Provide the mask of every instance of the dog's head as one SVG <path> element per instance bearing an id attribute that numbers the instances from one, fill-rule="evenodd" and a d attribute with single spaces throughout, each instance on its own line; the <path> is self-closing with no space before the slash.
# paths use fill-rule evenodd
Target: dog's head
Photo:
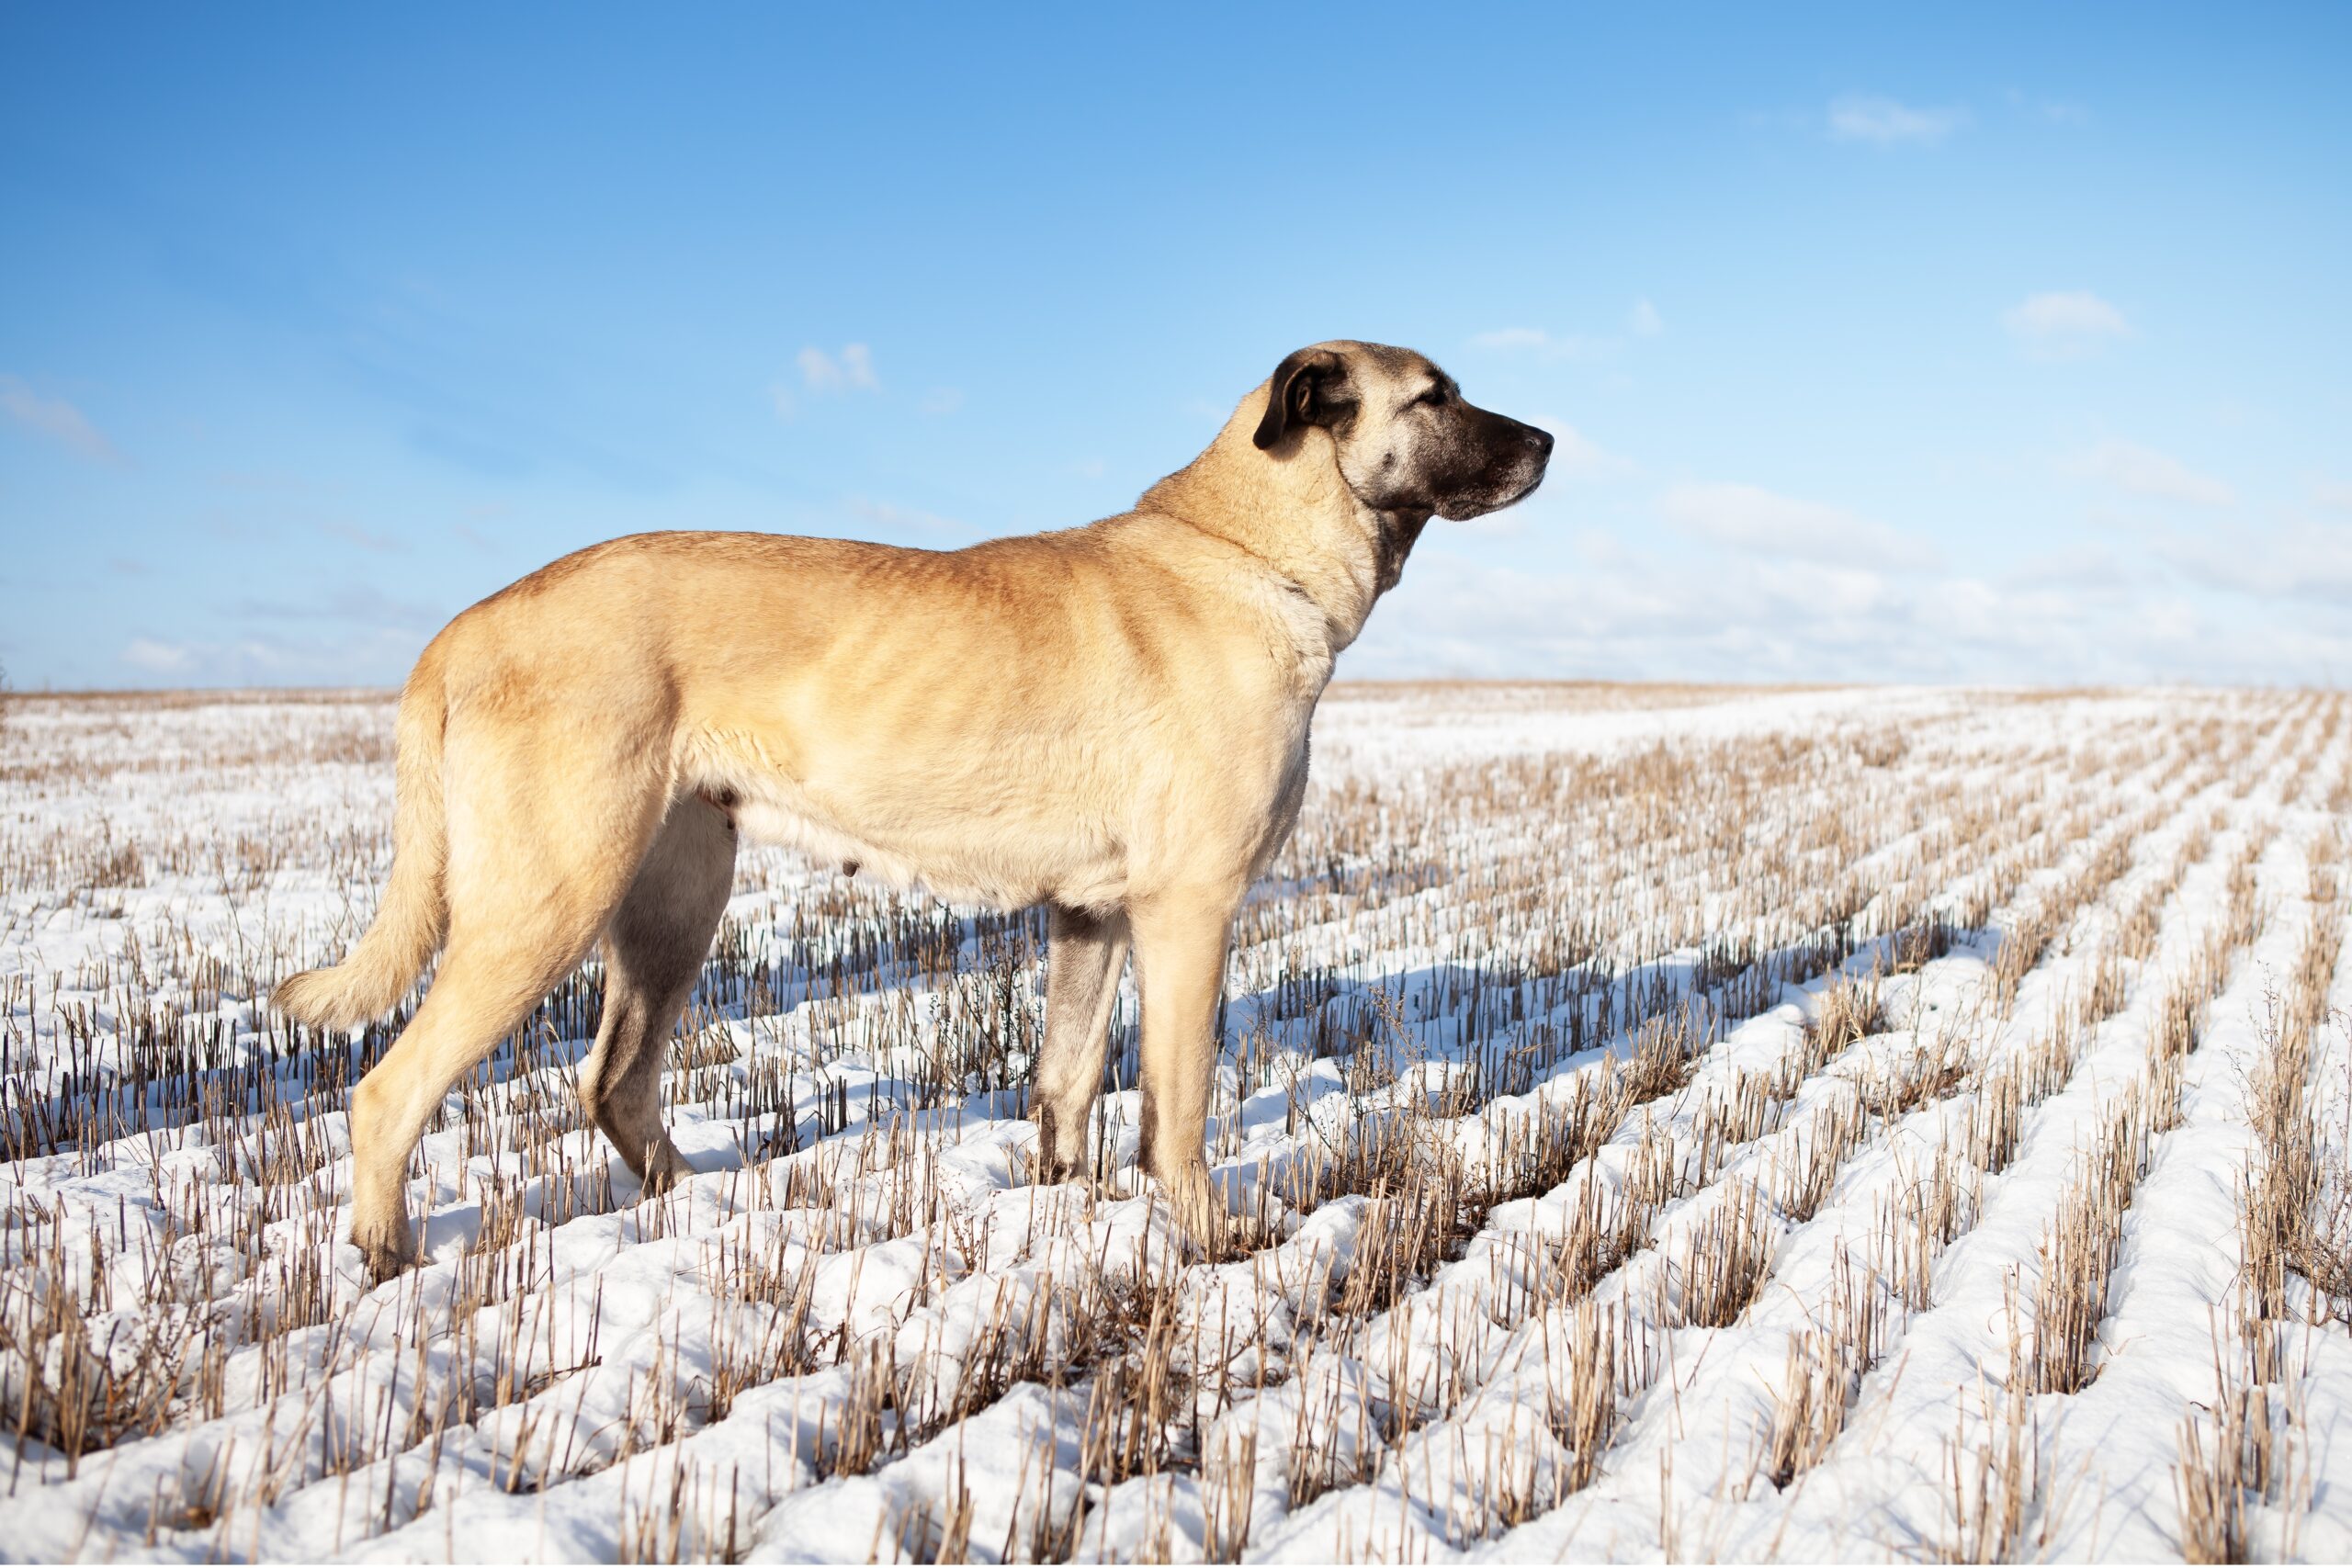
<path id="1" fill-rule="evenodd" d="M 1340 475 L 1360 502 L 1376 511 L 1422 520 L 1432 514 L 1458 521 L 1490 513 L 1524 498 L 1541 483 L 1554 442 L 1548 433 L 1464 401 L 1455 382 L 1426 357 L 1410 350 L 1339 340 L 1300 349 L 1283 358 L 1268 384 L 1268 401 L 1254 438 L 1256 447 L 1282 457 L 1307 427 L 1329 432 Z"/>

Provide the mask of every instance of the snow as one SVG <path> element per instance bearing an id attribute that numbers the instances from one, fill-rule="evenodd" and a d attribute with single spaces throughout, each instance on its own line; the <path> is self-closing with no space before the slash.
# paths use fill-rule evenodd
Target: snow
<path id="1" fill-rule="evenodd" d="M 450 1099 L 411 1168 L 425 1263 L 376 1286 L 348 1244 L 346 1089 L 393 1032 L 296 1040 L 259 1005 L 277 977 L 338 953 L 364 925 L 390 861 L 390 705 L 371 693 L 15 699 L 0 731 L 0 1558 L 40 1560 L 1116 1559 L 1891 1560 L 1966 1553 L 2128 1562 L 2182 1556 L 2181 1425 L 2209 1416 L 2249 1313 L 2241 1190 L 2266 1156 L 2255 1100 L 2301 954 L 2341 925 L 2352 786 L 2352 705 L 2327 694 L 1438 685 L 1338 688 L 1317 719 L 1314 787 L 1297 836 L 1237 922 L 1210 1153 L 1235 1228 L 1214 1251 L 1186 1240 L 1136 1168 L 1133 986 L 1124 992 L 1099 1123 L 1102 1184 L 1035 1185 L 1022 1089 L 1042 1013 L 1042 923 L 906 898 L 767 852 L 746 856 L 718 947 L 672 1052 L 664 1103 L 693 1179 L 650 1200 L 579 1116 L 570 1080 L 595 1022 L 594 964 Z M 2298 1277 L 2275 1392 L 2288 1473 L 2244 1499 L 2260 1556 L 2352 1557 L 2352 1351 L 2345 1303 Z M 2055 1223 L 2119 1108 L 2158 1105 L 2081 1388 L 2036 1390 L 2022 1372 Z M 2332 948 L 2305 1092 L 2324 1201 L 2340 1201 L 2352 1137 L 2352 964 Z M 1798 1348 L 1834 1349 L 1837 1416 L 1780 1485 L 1768 1463 Z M 2073 1054 L 2023 1106 L 2014 1154 L 1980 1170 L 1970 1136 L 2006 1074 L 2030 1080 L 2070 1038 Z M 2199 1025 L 2170 1099 L 2151 1048 L 2183 993 Z M 1720 1318 L 1702 1307 L 1736 1233 L 1759 1250 Z M 2003 942 L 2048 936 L 2007 986 Z M 1821 1190 L 1792 1196 L 1826 1142 Z M 1833 1031 L 1867 997 L 1860 1037 Z"/>

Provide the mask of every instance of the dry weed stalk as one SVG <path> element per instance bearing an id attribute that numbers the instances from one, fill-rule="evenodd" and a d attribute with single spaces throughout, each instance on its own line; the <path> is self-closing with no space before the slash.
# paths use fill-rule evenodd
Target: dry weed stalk
<path id="1" fill-rule="evenodd" d="M 2068 1190 L 2043 1239 L 2026 1380 L 2034 1392 L 2075 1393 L 2088 1386 L 2099 1371 L 2098 1330 L 2106 1314 L 2109 1280 L 2121 1242 L 2123 1220 L 2152 1150 L 2152 1096 L 2142 1087 L 2124 1096 L 2108 1118 L 2077 1180 Z"/>
<path id="2" fill-rule="evenodd" d="M 1556 1475 L 1556 1491 L 1560 1498 L 1584 1489 L 1599 1472 L 1600 1461 L 1616 1432 L 1619 1395 L 1629 1369 L 1620 1356 L 1620 1315 L 1616 1308 L 1580 1302 L 1568 1318 L 1566 1386 L 1555 1377 L 1546 1337 L 1546 1420 L 1554 1437 L 1568 1456 Z M 1638 1387 L 1628 1387 L 1622 1393 L 1638 1393 Z"/>
<path id="3" fill-rule="evenodd" d="M 2006 1168 L 2017 1149 L 2024 1126 L 2026 1076 L 2015 1064 L 2007 1064 L 1986 1074 L 1969 1107 L 1965 1136 L 1970 1162 L 1984 1175 L 1996 1175 Z"/>
<path id="4" fill-rule="evenodd" d="M 2213 1325 L 2214 1398 L 2209 1405 L 2193 1406 L 2179 1423 L 2174 1484 L 2179 1513 L 2179 1543 L 2185 1561 L 2199 1563 L 2237 1563 L 2256 1561 L 2252 1505 L 2265 1503 L 2282 1509 L 2284 1534 L 2276 1555 L 2284 1560 L 2294 1556 L 2297 1522 L 2310 1504 L 2312 1481 L 2308 1416 L 2300 1378 L 2286 1378 L 2277 1337 L 2267 1324 L 2218 1308 Z M 2234 1333 L 2224 1325 L 2229 1318 L 2236 1318 Z"/>
<path id="5" fill-rule="evenodd" d="M 1844 978 L 1822 991 L 1816 1010 L 1807 1021 L 1806 1060 L 1813 1071 L 1864 1040 L 1885 1032 L 1890 1026 L 1878 976 L 1866 979 Z"/>
<path id="6" fill-rule="evenodd" d="M 1878 1269 L 1894 1298 L 1914 1313 L 1932 1305 L 1934 1268 L 1950 1243 L 1974 1224 L 1981 1204 L 1981 1170 L 1957 1155 L 1949 1143 L 1939 1143 L 1923 1172 L 1908 1168 L 1898 1157 L 1898 1183 L 1894 1192 L 1878 1204 L 1874 1234 L 1881 1254 Z"/>
<path id="7" fill-rule="evenodd" d="M 1869 1126 L 1859 1093 L 1841 1094 L 1816 1113 L 1809 1128 L 1788 1141 L 1785 1161 L 1776 1150 L 1772 1160 L 1775 1175 L 1774 1201 L 1793 1223 L 1802 1224 L 1814 1218 L 1834 1188 L 1842 1166 L 1861 1145 Z"/>
<path id="8" fill-rule="evenodd" d="M 1947 1506 L 1951 1533 L 1937 1551 L 1939 1561 L 1962 1563 L 1999 1563 L 2019 1561 L 2027 1517 L 2041 1485 L 2038 1424 L 2029 1405 L 2027 1387 L 2013 1369 L 2003 1388 L 1996 1390 L 1981 1384 L 1975 1392 L 1977 1409 L 1974 1434 L 1963 1403 L 1955 1437 L 1946 1442 Z"/>
<path id="9" fill-rule="evenodd" d="M 1753 1182 L 1738 1181 L 1687 1235 L 1677 1269 L 1679 1284 L 1671 1318 L 1661 1313 L 1662 1320 L 1711 1327 L 1727 1327 L 1737 1322 L 1756 1296 L 1769 1269 L 1778 1233 L 1770 1209 Z M 1660 1291 L 1665 1289 L 1666 1275 L 1660 1274 Z"/>
<path id="10" fill-rule="evenodd" d="M 2284 995 L 2267 995 L 2261 1032 L 2262 1052 L 2251 1078 L 2249 1112 L 2257 1145 L 2255 1166 L 2243 1182 L 2239 1207 L 2245 1273 L 2256 1285 L 2253 1316 L 2280 1324 L 2296 1316 L 2290 1289 L 2290 1276 L 2301 1278 L 2312 1290 L 2312 1312 L 2332 1311 L 2352 1321 L 2352 1186 L 2343 1168 L 2324 1168 L 2321 1151 L 2329 1145 L 2316 1119 L 2310 1089 L 2315 1035 L 2326 1021 L 2326 998 L 2344 943 L 2346 917 L 2342 904 L 2315 905 Z"/>
<path id="11" fill-rule="evenodd" d="M 1757 1471 L 1777 1488 L 1785 1488 L 1826 1456 L 1843 1431 L 1862 1378 L 1877 1364 L 1886 1341 L 1886 1298 L 1873 1276 L 1858 1276 L 1850 1257 L 1841 1248 L 1834 1264 L 1826 1322 L 1790 1337 L 1787 1363 L 1780 1387 L 1776 1390 Z"/>
<path id="12" fill-rule="evenodd" d="M 1917 1042 L 1899 1055 L 1874 1064 L 1856 1080 L 1865 1111 L 1881 1124 L 1892 1124 L 1925 1105 L 1950 1098 L 1966 1083 L 1972 1068 L 1968 1055 L 1956 1041 L 1939 1038 Z"/>

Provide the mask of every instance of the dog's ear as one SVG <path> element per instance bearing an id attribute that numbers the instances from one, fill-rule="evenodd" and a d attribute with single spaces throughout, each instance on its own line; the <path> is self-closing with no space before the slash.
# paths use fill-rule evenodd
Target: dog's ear
<path id="1" fill-rule="evenodd" d="M 1357 405 L 1343 357 L 1330 349 L 1295 350 L 1283 360 L 1272 377 L 1265 412 L 1253 438 L 1258 449 L 1269 449 L 1281 441 L 1294 425 L 1332 426 Z"/>

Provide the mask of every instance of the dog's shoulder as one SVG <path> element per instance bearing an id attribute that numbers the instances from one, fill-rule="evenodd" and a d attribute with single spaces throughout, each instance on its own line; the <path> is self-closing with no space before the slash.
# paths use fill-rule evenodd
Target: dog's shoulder
<path id="1" fill-rule="evenodd" d="M 1186 518 L 1145 508 L 1102 524 L 1104 547 L 1158 579 L 1165 614 L 1225 626 L 1228 637 L 1265 650 L 1280 667 L 1281 684 L 1320 691 L 1338 652 L 1328 616 L 1309 592 L 1271 563 L 1231 537 L 1204 529 Z"/>

